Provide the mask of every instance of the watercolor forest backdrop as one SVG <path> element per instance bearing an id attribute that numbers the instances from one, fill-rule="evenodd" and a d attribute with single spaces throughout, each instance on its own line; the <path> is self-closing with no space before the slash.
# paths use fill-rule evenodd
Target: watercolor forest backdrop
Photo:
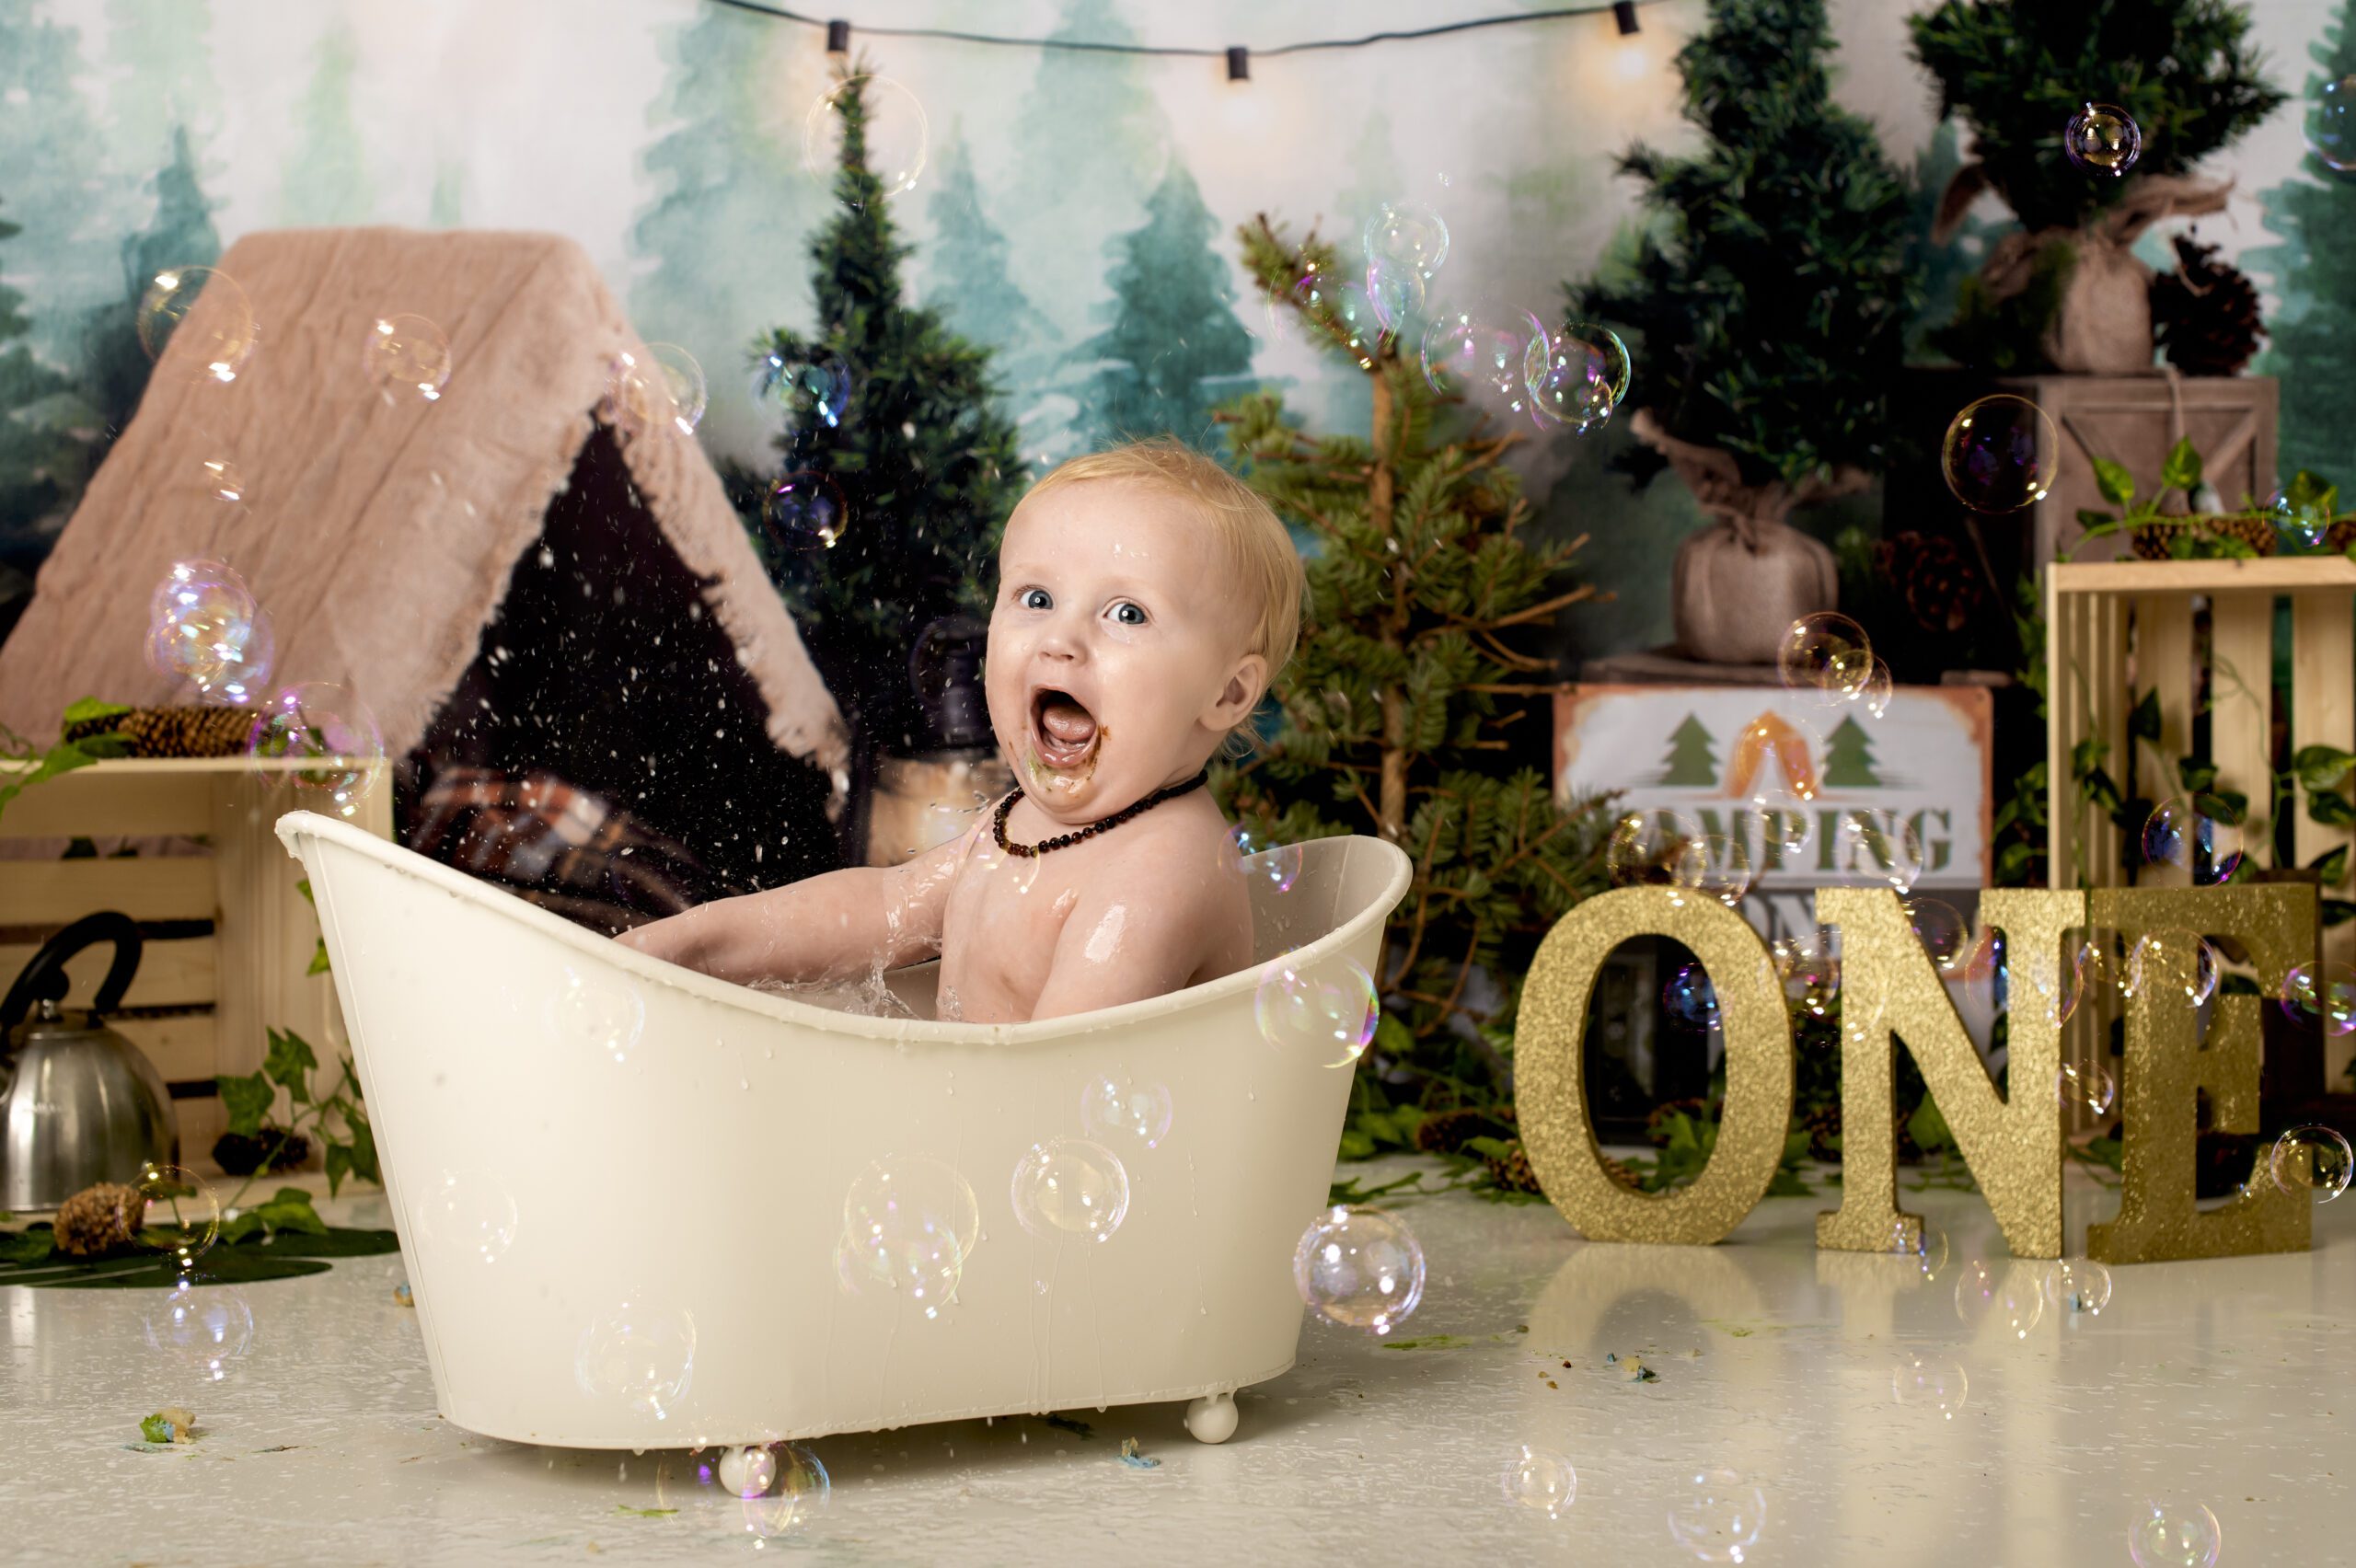
<path id="1" fill-rule="evenodd" d="M 645 337 L 685 344 L 710 374 L 712 405 L 699 434 L 715 455 L 759 461 L 774 431 L 749 375 L 749 344 L 778 326 L 812 327 L 807 241 L 830 211 L 827 174 L 803 166 L 804 114 L 827 86 L 822 33 L 699 0 L 0 0 L 0 625 L 5 623 L 144 380 L 132 315 L 144 279 L 163 265 L 208 261 L 241 233 L 271 226 L 363 224 L 556 230 L 580 242 L 603 269 Z M 1347 238 L 1388 199 L 1414 198 L 1440 212 L 1454 237 L 1437 302 L 1558 315 L 1564 280 L 1587 276 L 1627 229 L 1635 192 L 1612 162 L 1634 141 L 1686 148 L 1671 56 L 1703 17 L 1697 0 L 1646 5 L 1640 34 L 1621 38 L 1608 12 L 1353 51 L 1253 60 L 1252 81 L 1230 85 L 1215 59 L 1149 59 L 860 35 L 857 46 L 923 104 L 930 138 L 921 180 L 892 203 L 915 296 L 987 346 L 1025 459 L 1040 466 L 1153 415 L 1201 441 L 1207 408 L 1239 388 L 1276 384 L 1314 424 L 1363 421 L 1366 384 L 1273 331 L 1239 264 L 1234 227 L 1258 211 Z M 2356 70 L 2348 0 L 2272 0 L 2256 8 L 2256 39 L 2292 102 L 2204 170 L 2237 180 L 2230 208 L 2200 227 L 2264 288 L 2275 341 L 2254 369 L 2284 376 L 2284 468 L 2356 474 L 2350 317 L 2356 304 L 2356 187 L 2330 184 L 2302 151 L 2300 118 L 2321 77 Z M 1581 569 L 1615 596 L 1572 617 L 1568 655 L 1665 641 L 1668 560 L 1700 518 L 1681 485 L 1633 490 L 1607 464 L 1629 434 L 1536 436 L 1516 452 L 1546 530 L 1591 535 Z M 860 0 L 855 25 L 950 27 L 1170 45 L 1254 44 L 1431 24 L 1432 7 L 1402 0 L 1274 11 L 1229 0 L 1174 9 L 1126 0 L 1012 0 L 983 9 L 937 0 Z M 1892 160 L 1914 171 L 1932 325 L 2007 215 L 1989 201 L 1951 247 L 1929 245 L 1930 213 L 1958 153 L 1954 130 L 1934 124 L 1931 85 L 1907 54 L 1901 0 L 1835 0 L 1837 97 L 1874 122 Z M 1136 397 L 1139 356 L 1154 360 L 1155 398 Z M 2165 266 L 2167 224 L 2138 248 Z"/>

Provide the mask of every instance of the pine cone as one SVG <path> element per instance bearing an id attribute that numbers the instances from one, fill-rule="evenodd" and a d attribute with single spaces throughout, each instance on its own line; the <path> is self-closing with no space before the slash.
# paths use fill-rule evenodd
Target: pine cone
<path id="1" fill-rule="evenodd" d="M 127 1185 L 101 1182 L 73 1195 L 60 1207 L 54 1222 L 53 1243 L 59 1251 L 75 1257 L 96 1257 L 129 1242 L 137 1232 L 137 1218 L 144 1210 L 137 1189 Z"/>
<path id="2" fill-rule="evenodd" d="M 268 1170 L 274 1173 L 298 1168 L 310 1153 L 307 1138 L 266 1124 L 254 1136 L 225 1133 L 212 1148 L 213 1159 L 226 1175 L 244 1177 L 263 1167 L 265 1157 L 270 1155 Z"/>
<path id="3" fill-rule="evenodd" d="M 2172 241 L 2179 261 L 2179 271 L 2156 276 L 2151 285 L 2150 301 L 2155 337 L 2170 365 L 2189 375 L 2223 376 L 2237 375 L 2254 356 L 2264 329 L 2259 295 L 2246 276 L 2232 265 L 2216 260 L 2220 247 L 2200 245 L 2181 234 Z"/>
<path id="4" fill-rule="evenodd" d="M 2239 539 L 2263 557 L 2275 553 L 2278 539 L 2271 523 L 2265 517 L 2244 515 L 2208 515 L 2197 517 L 2164 520 L 2140 525 L 2130 531 L 2131 548 L 2136 558 L 2152 560 L 2174 559 L 2170 548 L 2173 536 L 2183 529 L 2195 529 Z"/>
<path id="5" fill-rule="evenodd" d="M 124 735 L 130 755 L 144 757 L 213 757 L 233 755 L 242 751 L 257 716 L 252 710 L 236 707 L 186 707 L 160 709 L 136 709 L 110 719 L 85 721 L 67 727 L 64 737 L 71 742 L 110 731 Z"/>
<path id="6" fill-rule="evenodd" d="M 1942 535 L 1925 535 L 1910 530 L 1876 545 L 1877 571 L 1899 594 L 1911 617 L 1925 630 L 1952 634 L 1961 631 L 1980 612 L 1987 595 L 1982 575 L 1951 537 Z"/>
<path id="7" fill-rule="evenodd" d="M 1510 1192 L 1539 1193 L 1542 1191 L 1530 1167 L 1523 1146 L 1516 1138 L 1504 1158 L 1485 1158 L 1484 1163 L 1497 1186 Z"/>
<path id="8" fill-rule="evenodd" d="M 1510 1107 L 1493 1109 L 1461 1108 L 1428 1115 L 1416 1126 L 1415 1146 L 1424 1153 L 1455 1154 L 1472 1137 L 1508 1138 L 1513 1136 L 1513 1113 Z"/>

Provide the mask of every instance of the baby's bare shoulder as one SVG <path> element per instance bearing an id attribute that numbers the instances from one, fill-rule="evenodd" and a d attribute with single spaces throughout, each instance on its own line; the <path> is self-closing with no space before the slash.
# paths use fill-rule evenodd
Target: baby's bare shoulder
<path id="1" fill-rule="evenodd" d="M 1107 868 L 1172 893 L 1198 890 L 1206 894 L 1224 894 L 1241 891 L 1236 849 L 1224 819 L 1214 811 L 1147 814 L 1107 837 Z"/>

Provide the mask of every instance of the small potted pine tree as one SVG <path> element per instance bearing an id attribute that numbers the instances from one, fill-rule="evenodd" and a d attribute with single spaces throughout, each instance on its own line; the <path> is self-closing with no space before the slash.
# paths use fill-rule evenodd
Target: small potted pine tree
<path id="1" fill-rule="evenodd" d="M 1686 116 L 1709 140 L 1692 157 L 1671 157 L 1639 144 L 1622 157 L 1621 170 L 1644 181 L 1647 217 L 1625 262 L 1568 290 L 1571 319 L 1602 321 L 1628 333 L 1634 354 L 1634 431 L 1651 451 L 1629 455 L 1639 484 L 1673 467 L 1715 524 L 1686 539 L 1677 555 L 1671 607 L 1680 648 L 1692 658 L 1727 664 L 1769 663 L 1792 619 L 1835 605 L 1838 582 L 1831 551 L 1785 523 L 1793 509 L 1864 489 L 1883 462 L 1885 397 L 1900 368 L 1920 287 L 1907 258 L 1910 191 L 1866 121 L 1832 103 L 1824 57 L 1833 46 L 1820 0 L 1711 0 L 1711 25 L 1680 51 Z"/>

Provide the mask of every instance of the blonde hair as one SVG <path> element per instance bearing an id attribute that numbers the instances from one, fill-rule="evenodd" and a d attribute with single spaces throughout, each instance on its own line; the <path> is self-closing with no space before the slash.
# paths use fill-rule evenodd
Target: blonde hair
<path id="1" fill-rule="evenodd" d="M 1288 531 L 1269 504 L 1244 481 L 1197 450 L 1170 436 L 1136 440 L 1067 460 L 1034 484 L 1015 511 L 1041 495 L 1076 483 L 1110 479 L 1136 481 L 1194 505 L 1257 598 L 1260 612 L 1245 649 L 1267 660 L 1266 678 L 1260 696 L 1265 698 L 1296 651 L 1306 586 L 1303 564 Z M 1249 717 L 1235 731 L 1249 735 Z"/>

